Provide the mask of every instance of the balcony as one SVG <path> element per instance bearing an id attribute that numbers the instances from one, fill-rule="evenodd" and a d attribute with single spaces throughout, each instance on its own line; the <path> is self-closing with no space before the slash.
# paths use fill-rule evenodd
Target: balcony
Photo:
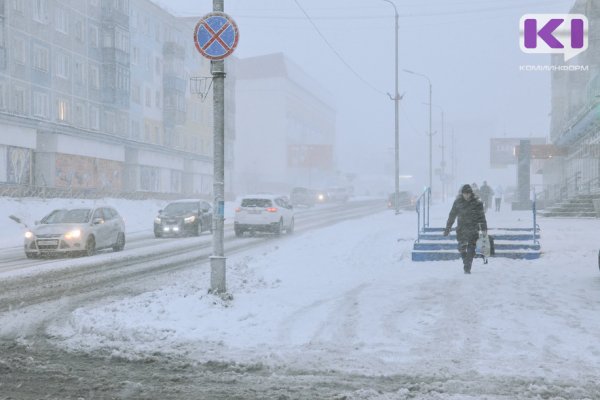
<path id="1" fill-rule="evenodd" d="M 129 28 L 129 17 L 127 13 L 117 9 L 109 2 L 103 1 L 102 6 L 102 22 L 111 25 L 118 25 L 125 28 Z"/>
<path id="2" fill-rule="evenodd" d="M 185 57 L 185 48 L 181 46 L 174 42 L 165 42 L 163 46 L 163 56 L 166 58 L 171 57 L 181 59 L 183 60 Z"/>
<path id="3" fill-rule="evenodd" d="M 187 85 L 185 80 L 177 76 L 169 74 L 165 74 L 163 77 L 163 87 L 165 91 L 173 91 L 181 93 L 185 93 Z"/>

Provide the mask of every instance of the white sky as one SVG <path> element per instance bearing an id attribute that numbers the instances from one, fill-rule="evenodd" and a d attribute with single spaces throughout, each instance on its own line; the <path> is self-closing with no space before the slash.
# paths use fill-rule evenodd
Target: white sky
<path id="1" fill-rule="evenodd" d="M 409 69 L 428 75 L 433 83 L 433 103 L 445 109 L 447 162 L 450 157 L 450 131 L 454 129 L 459 160 L 457 174 L 463 182 L 488 180 L 493 183 L 514 184 L 514 170 L 489 171 L 489 137 L 508 137 L 547 136 L 549 127 L 550 97 L 550 73 L 518 71 L 521 64 L 548 65 L 551 59 L 545 55 L 523 54 L 519 47 L 519 19 L 526 13 L 565 13 L 572 7 L 573 0 L 456 0 L 397 1 L 400 16 L 399 69 Z M 347 68 L 320 37 L 293 0 L 225 0 L 225 9 L 237 22 L 240 29 L 240 40 L 235 56 L 246 57 L 282 51 L 333 94 L 338 112 L 338 156 L 341 169 L 368 171 L 370 165 L 380 166 L 382 158 L 393 156 L 394 136 L 394 104 L 385 94 L 394 90 L 394 19 L 391 5 L 381 0 L 298 0 L 333 47 L 367 84 Z M 428 87 L 426 79 L 400 72 L 400 93 L 406 93 L 400 120 L 401 173 L 414 175 L 425 181 L 428 169 L 428 143 L 426 133 L 428 129 Z M 212 1 L 156 0 L 178 15 L 202 15 L 212 10 Z M 439 168 L 441 139 L 439 134 L 434 137 L 434 168 Z M 441 131 L 441 110 L 434 107 L 434 131 Z"/>

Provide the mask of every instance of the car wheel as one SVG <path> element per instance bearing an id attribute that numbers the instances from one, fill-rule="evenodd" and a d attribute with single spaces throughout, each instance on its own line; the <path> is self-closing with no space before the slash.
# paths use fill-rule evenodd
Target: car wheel
<path id="1" fill-rule="evenodd" d="M 201 222 L 199 220 L 198 222 L 196 232 L 196 236 L 200 236 L 203 231 L 203 227 Z"/>
<path id="2" fill-rule="evenodd" d="M 235 236 L 238 237 L 242 237 L 244 232 L 243 230 L 236 228 L 234 228 Z"/>
<path id="3" fill-rule="evenodd" d="M 158 232 L 155 231 L 154 234 L 155 238 L 160 238 L 162 237 L 162 233 Z"/>
<path id="4" fill-rule="evenodd" d="M 91 236 L 87 238 L 85 250 L 84 253 L 85 256 L 91 256 L 95 254 L 96 250 L 96 246 L 95 237 Z"/>
<path id="5" fill-rule="evenodd" d="M 27 258 L 30 259 L 37 259 L 38 257 L 39 256 L 35 253 L 29 252 L 27 252 L 25 253 Z"/>
<path id="6" fill-rule="evenodd" d="M 113 247 L 113 251 L 118 252 L 123 250 L 125 246 L 125 234 L 122 232 L 121 231 L 118 235 L 117 240 L 114 246 Z"/>
<path id="7" fill-rule="evenodd" d="M 294 228 L 295 222 L 293 217 L 290 223 L 290 226 L 287 228 L 286 233 L 286 234 L 290 235 L 294 233 Z"/>
<path id="8" fill-rule="evenodd" d="M 283 221 L 281 218 L 280 220 L 274 231 L 275 235 L 280 236 L 282 232 L 284 227 L 283 226 Z"/>

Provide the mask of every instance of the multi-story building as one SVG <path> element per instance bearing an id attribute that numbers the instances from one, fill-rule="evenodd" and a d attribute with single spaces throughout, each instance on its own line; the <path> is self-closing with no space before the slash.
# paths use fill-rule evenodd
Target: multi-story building
<path id="1" fill-rule="evenodd" d="M 238 104 L 236 115 L 237 137 L 235 143 L 235 192 L 278 191 L 285 192 L 296 185 L 317 188 L 335 184 L 335 163 L 334 155 L 336 114 L 329 97 L 313 79 L 281 53 L 237 60 L 236 67 L 236 97 Z"/>
<path id="2" fill-rule="evenodd" d="M 553 56 L 553 65 L 562 67 L 571 65 L 584 66 L 582 70 L 565 71 L 560 69 L 552 72 L 552 102 L 550 139 L 554 145 L 562 147 L 566 155 L 552 158 L 544 163 L 544 183 L 552 201 L 556 196 L 567 193 L 575 194 L 583 190 L 587 191 L 600 190 L 600 4 L 591 0 L 576 0 L 571 12 L 586 15 L 589 21 L 589 46 L 587 50 L 565 63 L 562 55 Z"/>
<path id="3" fill-rule="evenodd" d="M 148 0 L 0 0 L 0 183 L 54 187 L 96 189 L 116 192 L 132 191 L 211 194 L 212 188 L 212 101 L 210 95 L 203 103 L 187 89 L 190 76 L 209 76 L 209 63 L 198 55 L 191 38 L 195 21 L 175 17 Z M 228 87 L 235 85 L 234 76 L 228 75 Z M 234 99 L 229 97 L 226 104 L 233 104 Z M 232 141 L 235 136 L 231 131 L 228 136 Z M 229 130 L 233 131 L 233 124 L 228 122 Z"/>

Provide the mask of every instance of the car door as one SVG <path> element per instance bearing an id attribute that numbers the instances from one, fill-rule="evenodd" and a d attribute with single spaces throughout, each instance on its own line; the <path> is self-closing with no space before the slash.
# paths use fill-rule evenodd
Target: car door
<path id="1" fill-rule="evenodd" d="M 94 235 L 96 244 L 96 248 L 102 248 L 107 246 L 109 228 L 102 208 L 97 208 L 94 212 L 92 218 L 92 231 Z M 98 221 L 100 223 L 95 223 Z"/>
<path id="2" fill-rule="evenodd" d="M 107 242 L 108 240 L 107 246 L 115 244 L 117 242 L 117 238 L 120 231 L 120 221 L 118 217 L 118 213 L 114 209 L 110 208 L 104 208 L 103 210 L 105 218 L 105 223 L 109 222 L 108 223 L 107 234 Z"/>

